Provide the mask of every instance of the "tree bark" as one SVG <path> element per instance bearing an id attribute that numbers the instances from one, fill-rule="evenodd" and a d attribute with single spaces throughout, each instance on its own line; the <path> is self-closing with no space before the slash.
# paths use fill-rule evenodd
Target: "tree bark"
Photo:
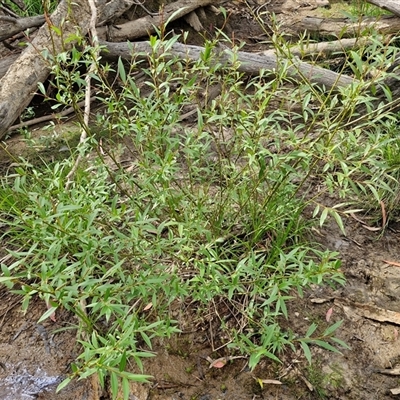
<path id="1" fill-rule="evenodd" d="M 356 38 L 342 39 L 334 41 L 314 43 L 310 43 L 306 45 L 299 46 L 295 46 L 290 48 L 290 54 L 297 56 L 303 59 L 308 58 L 318 59 L 321 56 L 325 58 L 331 56 L 333 52 L 334 54 L 343 53 L 347 50 L 352 49 L 357 49 L 363 46 L 366 46 L 372 43 L 372 40 L 367 37 L 365 38 Z M 262 53 L 265 55 L 267 55 L 275 52 L 272 50 L 268 50 Z M 384 40 L 384 38 L 380 38 L 380 40 Z"/>
<path id="2" fill-rule="evenodd" d="M 50 70 L 49 64 L 41 55 L 42 51 L 47 50 L 53 51 L 55 54 L 69 49 L 73 46 L 73 42 L 65 43 L 65 38 L 72 34 L 75 34 L 78 26 L 82 35 L 86 34 L 90 17 L 90 9 L 87 1 L 73 2 L 66 0 L 62 0 L 55 11 L 51 16 L 51 24 L 62 31 L 62 37 L 58 36 L 53 29 L 49 28 L 48 24 L 43 25 L 30 45 L 24 51 L 8 70 L 6 74 L 0 81 L 0 138 L 3 137 L 7 130 L 18 117 L 25 107 L 29 104 L 37 89 L 38 82 L 44 82 L 48 77 Z"/>
<path id="3" fill-rule="evenodd" d="M 17 18 L 19 19 L 4 16 L 0 16 L 0 24 L 1 22 L 0 31 L 0 41 L 7 39 L 29 28 L 42 26 L 45 21 L 44 16 L 39 16 L 23 18 Z"/>
<path id="4" fill-rule="evenodd" d="M 371 18 L 366 18 L 359 22 L 355 23 L 346 18 L 335 18 L 329 19 L 314 17 L 306 17 L 290 25 L 283 25 L 284 30 L 297 34 L 305 32 L 321 37 L 331 37 L 333 36 L 338 38 L 355 37 L 359 37 L 362 32 L 369 28 L 375 29 L 378 33 L 385 34 L 397 34 L 400 30 L 400 18 L 393 16 L 386 16 L 379 19 Z"/>
<path id="5" fill-rule="evenodd" d="M 19 58 L 20 54 L 12 54 L 0 59 L 0 78 L 2 78 L 6 73 L 10 66 Z"/>
<path id="6" fill-rule="evenodd" d="M 337 87 L 344 87 L 356 81 L 355 79 L 345 75 L 341 75 L 329 70 L 316 66 L 302 62 L 299 60 L 293 60 L 293 66 L 289 68 L 289 73 L 292 77 L 301 81 L 305 79 L 323 86 L 329 89 Z M 237 60 L 240 64 L 238 70 L 251 75 L 255 75 L 259 74 L 261 70 L 272 71 L 276 70 L 280 61 L 276 55 L 271 53 L 266 55 L 243 52 L 237 52 Z M 107 46 L 107 51 L 103 53 L 105 57 L 120 57 L 129 60 L 136 54 L 140 57 L 145 57 L 138 54 L 152 54 L 152 49 L 149 42 L 121 43 L 100 42 L 100 44 Z M 205 49 L 202 47 L 175 43 L 167 52 L 173 57 L 177 57 L 184 60 L 195 61 L 200 59 L 201 54 Z M 231 67 L 234 63 L 232 53 L 229 49 L 215 47 L 211 56 L 212 62 L 219 63 Z"/>
<path id="7" fill-rule="evenodd" d="M 391 12 L 395 15 L 400 16 L 400 4 L 398 0 L 367 0 L 368 3 L 375 5 L 381 8 Z"/>

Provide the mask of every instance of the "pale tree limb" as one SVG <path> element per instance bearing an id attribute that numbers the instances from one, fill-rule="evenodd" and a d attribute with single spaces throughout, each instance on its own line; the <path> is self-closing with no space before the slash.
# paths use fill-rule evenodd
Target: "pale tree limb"
<path id="1" fill-rule="evenodd" d="M 91 78 L 92 74 L 96 73 L 97 69 L 99 54 L 99 42 L 96 29 L 97 13 L 97 9 L 94 0 L 88 0 L 90 5 L 91 15 L 89 26 L 92 42 L 93 51 L 92 58 L 93 56 L 93 61 L 90 66 L 85 78 L 86 87 L 85 90 L 85 101 L 84 116 L 82 130 L 80 138 L 80 144 L 83 145 L 87 138 L 87 132 L 89 128 L 89 123 L 91 99 Z M 82 159 L 82 153 L 79 153 L 73 167 L 66 177 L 67 182 L 66 185 L 66 189 L 68 189 L 72 183 L 72 180 L 75 174 Z"/>
<path id="2" fill-rule="evenodd" d="M 334 19 L 315 17 L 307 17 L 294 21 L 290 20 L 288 24 L 283 21 L 282 23 L 282 27 L 286 32 L 298 35 L 299 34 L 305 31 L 310 34 L 318 35 L 319 37 L 334 36 L 338 38 L 353 37 L 361 36 L 364 31 L 368 29 L 372 29 L 381 34 L 397 34 L 400 30 L 400 18 L 393 16 L 385 16 L 378 19 L 374 18 L 365 18 L 358 22 L 353 22 L 346 18 Z"/>
<path id="3" fill-rule="evenodd" d="M 301 58 L 312 57 L 316 57 L 321 56 L 328 57 L 333 54 L 343 53 L 347 50 L 352 49 L 356 49 L 372 44 L 372 39 L 365 37 L 360 38 L 354 38 L 342 39 L 334 41 L 325 42 L 311 43 L 303 45 L 298 45 L 290 48 L 290 54 L 297 56 Z M 261 53 L 266 55 L 269 54 L 274 53 L 274 50 L 269 50 Z M 385 40 L 381 37 L 376 40 Z"/>
<path id="4" fill-rule="evenodd" d="M 211 57 L 211 63 L 220 63 L 228 67 L 232 67 L 235 63 L 234 59 L 239 62 L 238 71 L 253 75 L 257 75 L 263 70 L 272 72 L 278 68 L 282 59 L 273 54 L 264 55 L 238 51 L 234 58 L 232 51 L 226 48 L 217 47 L 213 49 Z M 357 82 L 357 80 L 349 76 L 344 75 L 313 65 L 303 62 L 295 58 L 292 61 L 292 65 L 289 69 L 289 76 L 300 81 L 306 79 L 329 89 L 337 87 L 345 87 L 353 83 Z M 134 57 L 146 59 L 148 54 L 152 54 L 153 50 L 149 42 L 119 43 L 113 43 L 100 41 L 100 45 L 105 45 L 106 49 L 103 54 L 105 57 L 121 57 L 130 61 Z M 205 49 L 202 47 L 175 43 L 169 49 L 167 58 L 177 57 L 183 60 L 196 61 L 200 59 L 202 53 Z"/>
<path id="5" fill-rule="evenodd" d="M 45 21 L 44 16 L 38 16 L 22 18 L 16 18 L 3 16 L 0 16 L 0 42 L 7 39 L 29 28 L 38 27 L 42 26 Z"/>
<path id="6" fill-rule="evenodd" d="M 397 0 L 367 0 L 368 3 L 372 4 L 390 12 L 398 16 L 400 16 L 400 2 Z"/>
<path id="7" fill-rule="evenodd" d="M 50 121 L 59 120 L 71 114 L 76 113 L 77 107 L 81 108 L 85 106 L 86 101 L 84 100 L 79 102 L 73 106 L 67 108 L 60 112 L 47 115 L 28 120 L 12 126 L 8 130 L 8 132 L 16 131 L 16 130 L 27 127 L 39 124 Z M 93 95 L 90 100 L 92 102 L 97 98 Z"/>

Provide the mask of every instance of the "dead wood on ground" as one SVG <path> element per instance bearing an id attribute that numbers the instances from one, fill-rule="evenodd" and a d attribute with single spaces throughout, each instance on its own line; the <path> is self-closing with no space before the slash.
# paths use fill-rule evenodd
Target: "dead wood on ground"
<path id="1" fill-rule="evenodd" d="M 38 16 L 22 18 L 17 18 L 4 16 L 0 16 L 0 41 L 10 38 L 15 35 L 29 28 L 38 27 L 42 26 L 45 20 L 44 16 Z"/>
<path id="2" fill-rule="evenodd" d="M 341 75 L 329 70 L 297 60 L 293 60 L 293 64 L 290 69 L 290 73 L 293 78 L 301 81 L 308 80 L 313 83 L 316 83 L 329 89 L 336 87 L 344 87 L 356 81 L 352 77 Z M 272 72 L 278 68 L 279 60 L 275 54 L 270 54 L 266 55 L 243 52 L 239 51 L 236 55 L 239 65 L 238 70 L 251 75 L 257 75 L 263 70 Z M 106 46 L 106 50 L 103 55 L 107 57 L 122 58 L 131 60 L 133 55 L 142 58 L 147 58 L 147 55 L 153 52 L 152 48 L 148 42 L 123 43 L 101 42 L 101 44 Z M 200 59 L 202 53 L 205 49 L 199 46 L 187 45 L 179 43 L 175 43 L 168 51 L 171 57 L 176 57 L 183 60 L 196 61 Z M 211 58 L 213 63 L 220 63 L 229 67 L 233 66 L 234 58 L 231 49 L 220 47 L 215 47 Z"/>
<path id="3" fill-rule="evenodd" d="M 288 32 L 294 34 L 299 35 L 304 32 L 312 35 L 315 37 L 331 37 L 340 38 L 359 37 L 366 31 L 372 29 L 381 34 L 397 34 L 400 30 L 400 17 L 392 16 L 385 16 L 378 19 L 374 18 L 365 18 L 357 22 L 353 22 L 347 18 L 325 18 L 313 17 L 309 16 L 290 23 L 290 25 L 283 24 L 283 29 Z"/>
<path id="4" fill-rule="evenodd" d="M 400 4 L 398 0 L 367 0 L 367 2 L 383 9 L 389 11 L 398 16 L 400 16 Z"/>

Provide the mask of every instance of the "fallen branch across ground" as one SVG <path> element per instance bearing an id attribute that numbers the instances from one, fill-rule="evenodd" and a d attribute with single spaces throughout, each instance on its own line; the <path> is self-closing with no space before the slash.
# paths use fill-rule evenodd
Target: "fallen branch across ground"
<path id="1" fill-rule="evenodd" d="M 0 41 L 7 39 L 29 28 L 42 26 L 45 21 L 44 16 L 39 16 L 23 18 L 17 18 L 2 16 L 0 16 Z"/>
<path id="2" fill-rule="evenodd" d="M 278 64 L 284 61 L 273 54 L 264 55 L 238 51 L 236 59 L 229 48 L 215 47 L 211 58 L 214 63 L 221 63 L 230 68 L 237 60 L 239 63 L 238 70 L 251 75 L 258 75 L 263 70 L 272 72 L 278 68 Z M 301 81 L 306 80 L 316 83 L 329 89 L 336 87 L 344 87 L 355 82 L 354 78 L 336 73 L 332 71 L 294 59 L 293 64 L 290 70 L 292 77 Z M 148 55 L 154 53 L 149 42 L 119 43 L 104 42 L 100 44 L 106 47 L 103 55 L 107 57 L 122 58 L 131 60 L 133 56 L 146 59 Z M 199 60 L 205 49 L 199 46 L 187 45 L 176 43 L 168 50 L 169 57 L 177 57 L 184 60 L 194 61 Z"/>

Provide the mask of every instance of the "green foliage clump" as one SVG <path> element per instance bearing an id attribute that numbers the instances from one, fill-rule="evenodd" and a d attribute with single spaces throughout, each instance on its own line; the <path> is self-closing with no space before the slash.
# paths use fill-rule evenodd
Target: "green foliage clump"
<path id="1" fill-rule="evenodd" d="M 238 69 L 238 63 L 228 70 L 212 58 L 215 43 L 208 43 L 199 61 L 193 62 L 171 57 L 170 50 L 178 38 L 168 40 L 151 39 L 152 52 L 144 63 L 135 59 L 127 65 L 120 60 L 115 69 L 98 65 L 96 79 L 99 84 L 96 94 L 104 106 L 94 126 L 85 126 L 81 114 L 79 120 L 89 137 L 79 145 L 74 156 L 89 155 L 81 163 L 71 185 L 68 175 L 74 164 L 73 158 L 37 167 L 22 161 L 13 173 L 3 178 L 0 193 L 1 220 L 8 228 L 3 236 L 11 261 L 2 262 L 0 282 L 23 296 L 23 309 L 27 310 L 31 299 L 39 295 L 50 307 L 40 320 L 48 318 L 61 307 L 74 314 L 82 352 L 72 366 L 71 376 L 61 384 L 60 389 L 76 377 L 83 378 L 97 372 L 101 383 L 109 376 L 113 397 L 117 396 L 119 379 L 127 399 L 130 379 L 145 381 L 149 377 L 125 371 L 128 360 L 134 360 L 143 373 L 142 359 L 152 356 L 152 339 L 168 337 L 179 331 L 179 323 L 170 316 L 171 304 L 191 303 L 201 312 L 226 304 L 236 318 L 234 326 L 221 317 L 226 340 L 221 345 L 250 356 L 250 367 L 254 368 L 263 356 L 277 361 L 285 348 L 301 348 L 306 358 L 311 361 L 310 344 L 334 351 L 345 344 L 333 335 L 342 322 L 336 322 L 320 332 L 316 324 L 312 324 L 304 335 L 284 328 L 282 321 L 290 317 L 288 304 L 312 285 L 345 283 L 337 255 L 306 240 L 313 221 L 323 224 L 331 215 L 344 231 L 343 216 L 352 211 L 345 207 L 358 196 L 365 198 L 372 192 L 371 210 L 389 195 L 393 209 L 398 179 L 398 141 L 389 112 L 377 113 L 375 126 L 362 130 L 363 121 L 350 128 L 349 116 L 359 104 L 372 104 L 374 98 L 365 100 L 363 82 L 339 93 L 325 93 L 305 80 L 294 86 L 289 62 L 272 73 L 262 71 L 258 77 L 247 79 Z M 73 88 L 85 86 L 80 66 L 98 62 L 93 48 L 82 51 L 75 50 L 70 54 L 59 54 L 52 60 L 58 101 L 62 104 L 79 103 Z M 325 207 L 319 199 L 321 194 L 334 192 L 351 201 Z M 193 123 L 182 123 L 181 118 L 195 103 L 196 107 Z M 114 73 L 119 82 L 118 91 L 111 86 L 105 76 Z M 305 219 L 311 205 L 314 221 Z M 133 77 L 140 71 L 145 75 L 141 81 Z M 316 183 L 323 189 L 310 195 Z M 213 89 L 219 92 L 218 100 L 210 96 Z M 61 72 L 60 65 L 71 65 Z M 357 64 L 354 56 L 348 63 Z"/>

